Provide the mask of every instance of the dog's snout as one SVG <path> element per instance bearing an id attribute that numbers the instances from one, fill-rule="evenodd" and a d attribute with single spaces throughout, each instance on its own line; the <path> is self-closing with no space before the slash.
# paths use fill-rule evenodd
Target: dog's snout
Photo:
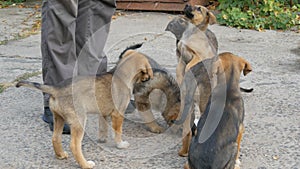
<path id="1" fill-rule="evenodd" d="M 188 17 L 190 19 L 191 19 L 195 16 L 192 14 L 193 8 L 192 10 L 192 6 L 187 4 L 184 9 L 184 12 L 187 18 Z"/>
<path id="2" fill-rule="evenodd" d="M 197 7 L 197 9 L 196 10 L 200 12 L 201 12 L 201 7 Z"/>

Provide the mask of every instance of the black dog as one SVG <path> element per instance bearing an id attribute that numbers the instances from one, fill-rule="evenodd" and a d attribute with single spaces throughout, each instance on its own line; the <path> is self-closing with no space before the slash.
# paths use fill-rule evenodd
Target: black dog
<path id="1" fill-rule="evenodd" d="M 217 74 L 217 82 L 216 87 L 213 88 L 210 84 L 206 84 L 211 75 L 210 66 L 215 59 L 214 58 L 203 61 L 191 68 L 192 76 L 188 73 L 184 80 L 189 82 L 189 87 L 191 90 L 186 93 L 194 93 L 195 86 L 207 88 L 212 90 L 206 108 L 199 121 L 197 127 L 196 136 L 193 137 L 189 148 L 188 162 L 185 166 L 186 169 L 190 168 L 193 169 L 229 169 L 238 168 L 237 162 L 242 134 L 244 130 L 243 122 L 244 118 L 244 105 L 239 86 L 240 73 L 243 71 L 245 76 L 247 74 L 252 70 L 248 62 L 241 58 L 229 53 L 220 56 L 219 58 L 222 64 L 220 69 Z M 185 107 L 189 107 L 192 102 L 192 97 L 190 96 L 185 99 Z M 189 108 L 184 108 L 183 119 L 184 117 Z M 187 78 L 193 78 L 194 80 Z"/>

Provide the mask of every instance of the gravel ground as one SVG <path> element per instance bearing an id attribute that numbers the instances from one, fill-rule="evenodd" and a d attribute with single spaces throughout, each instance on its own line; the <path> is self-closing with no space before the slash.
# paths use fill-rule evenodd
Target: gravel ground
<path id="1" fill-rule="evenodd" d="M 220 52 L 228 51 L 243 57 L 252 64 L 253 70 L 249 75 L 241 78 L 241 86 L 248 88 L 253 87 L 254 91 L 243 95 L 245 103 L 246 114 L 244 122 L 246 129 L 242 142 L 241 155 L 242 168 L 249 169 L 271 169 L 275 168 L 294 169 L 300 168 L 300 118 L 299 114 L 300 92 L 300 35 L 293 32 L 283 32 L 271 31 L 259 32 L 251 30 L 239 30 L 218 25 L 214 25 L 209 27 L 215 33 L 218 39 Z M 10 87 L 0 94 L 0 168 L 79 168 L 71 154 L 69 160 L 59 160 L 55 158 L 51 142 L 51 133 L 47 125 L 41 119 L 43 110 L 41 93 L 30 89 Z M 150 133 L 142 123 L 137 113 L 127 114 L 124 124 L 124 138 L 132 144 L 128 150 L 117 150 L 113 145 L 112 141 L 105 144 L 98 143 L 97 120 L 95 115 L 89 115 L 87 128 L 83 143 L 83 151 L 87 159 L 95 161 L 96 168 L 107 169 L 115 168 L 132 169 L 182 168 L 187 158 L 178 157 L 177 153 L 181 144 L 178 135 L 169 133 L 157 134 Z M 141 51 L 157 60 L 162 66 L 175 73 L 176 62 L 175 51 L 175 39 L 171 34 L 164 31 L 167 24 L 175 15 L 160 13 L 126 13 L 113 20 L 106 50 L 109 60 L 109 67 L 113 66 L 119 54 L 125 47 L 135 43 L 145 42 Z M 5 44 L 0 46 L 0 83 L 11 82 L 19 76 L 41 70 L 40 33 L 21 39 L 11 38 L 23 29 L 18 27 L 25 23 L 25 27 L 34 23 L 28 17 L 36 14 L 34 9 L 28 8 L 22 9 L 11 8 L 7 9 L 0 9 L 0 41 L 7 40 Z M 70 155 L 69 143 L 70 139 L 69 135 L 63 135 L 63 146 Z M 161 125 L 166 126 L 159 113 L 156 113 L 156 117 Z M 32 81 L 42 82 L 40 75 L 31 78 Z"/>

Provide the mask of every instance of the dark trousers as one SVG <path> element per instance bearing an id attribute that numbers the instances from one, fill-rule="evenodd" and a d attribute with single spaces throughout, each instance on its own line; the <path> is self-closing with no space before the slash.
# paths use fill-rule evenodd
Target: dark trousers
<path id="1" fill-rule="evenodd" d="M 114 0 L 44 0 L 42 8 L 42 34 L 41 38 L 42 64 L 43 80 L 45 84 L 54 85 L 59 83 L 64 80 L 80 75 L 93 75 L 100 74 L 107 71 L 107 59 L 103 51 L 107 38 L 110 26 L 111 18 L 115 11 L 116 4 Z M 49 95 L 45 94 L 44 97 L 44 103 L 45 107 L 48 106 Z"/>

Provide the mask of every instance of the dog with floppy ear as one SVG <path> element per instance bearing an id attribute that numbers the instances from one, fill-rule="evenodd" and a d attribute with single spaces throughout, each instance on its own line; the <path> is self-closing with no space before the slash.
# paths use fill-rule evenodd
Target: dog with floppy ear
<path id="1" fill-rule="evenodd" d="M 152 112 L 150 100 L 150 95 L 154 89 L 158 89 L 165 94 L 166 98 L 166 104 L 164 110 L 162 111 L 162 115 L 165 120 L 167 124 L 171 125 L 171 121 L 176 119 L 179 113 L 180 109 L 180 89 L 174 77 L 164 68 L 159 65 L 155 60 L 148 56 L 136 50 L 142 46 L 142 43 L 128 47 L 129 50 L 124 54 L 120 55 L 119 62 L 125 57 L 129 55 L 134 55 L 145 58 L 150 64 L 153 74 L 153 78 L 145 81 L 139 82 L 134 83 L 133 94 L 136 107 L 146 125 L 151 132 L 158 133 L 162 133 L 165 129 L 159 125 L 156 121 Z M 110 70 L 110 74 L 111 73 L 115 74 L 117 66 Z M 126 69 L 129 70 L 130 68 Z"/>
<path id="2" fill-rule="evenodd" d="M 147 59 L 151 66 L 153 73 L 153 78 L 148 80 L 141 83 L 135 83 L 133 93 L 136 107 L 144 121 L 146 126 L 150 129 L 151 132 L 160 133 L 164 131 L 164 129 L 158 125 L 152 113 L 151 108 L 149 97 L 150 93 L 155 89 L 158 89 L 165 94 L 166 98 L 166 103 L 165 108 L 162 113 L 162 117 L 163 116 L 168 125 L 172 125 L 172 122 L 177 119 L 180 112 L 181 102 L 180 93 L 180 89 L 178 84 L 171 74 L 165 69 L 160 66 L 156 61 L 149 57 L 137 51 L 130 52 L 134 55 L 142 55 Z M 191 130 L 183 130 L 182 134 L 183 136 L 183 146 L 188 145 L 184 143 L 188 141 L 186 135 L 191 135 Z M 187 129 L 192 127 L 194 123 L 194 114 L 188 117 L 190 118 L 190 122 L 186 128 Z M 180 151 L 177 153 L 181 156 L 187 156 L 187 151 Z M 135 46 L 141 46 L 140 44 Z M 189 147 L 181 149 L 186 149 Z"/>
<path id="3" fill-rule="evenodd" d="M 69 124 L 71 128 L 71 140 L 70 147 L 75 159 L 82 168 L 93 168 L 96 164 L 92 161 L 87 161 L 84 157 L 82 151 L 82 141 L 87 118 L 87 113 L 99 113 L 99 129 L 100 141 L 105 142 L 107 137 L 107 117 L 111 115 L 112 127 L 115 132 L 115 138 L 114 138 L 117 148 L 122 149 L 129 147 L 129 142 L 122 140 L 122 126 L 124 118 L 124 111 L 129 102 L 131 92 L 133 89 L 133 84 L 138 83 L 153 78 L 153 74 L 151 66 L 146 58 L 138 55 L 132 55 L 132 50 L 125 50 L 122 54 L 124 58 L 119 61 L 114 74 L 109 73 L 99 76 L 80 76 L 69 79 L 56 86 L 45 85 L 26 81 L 21 81 L 16 84 L 16 88 L 22 86 L 37 89 L 50 94 L 50 98 L 49 105 L 54 117 L 54 129 L 52 139 L 53 146 L 57 159 L 64 159 L 68 158 L 68 154 L 63 150 L 61 137 L 63 128 L 65 122 Z"/>
<path id="4" fill-rule="evenodd" d="M 212 24 L 216 23 L 216 17 L 203 6 L 194 6 L 186 5 L 184 10 L 185 16 L 183 17 L 177 17 L 168 23 L 166 30 L 172 32 L 175 36 L 177 40 L 176 43 L 177 48 L 176 52 L 178 63 L 176 70 L 176 79 L 179 85 L 181 85 L 185 72 L 189 70 L 194 65 L 203 60 L 209 58 L 216 57 L 218 48 L 218 43 L 214 33 L 207 29 L 208 24 Z M 183 138 L 182 147 L 178 154 L 181 156 L 188 156 L 188 148 L 191 138 L 192 134 L 190 124 L 191 116 L 189 115 L 183 125 Z M 183 95 L 181 99 L 183 99 Z"/>
<path id="5" fill-rule="evenodd" d="M 200 30 L 205 31 L 206 31 L 209 23 L 211 25 L 217 23 L 216 18 L 213 13 L 208 10 L 208 9 L 203 6 L 197 5 L 193 6 L 189 5 L 186 5 L 184 11 L 186 17 L 190 19 L 192 24 L 196 25 Z"/>
<path id="6" fill-rule="evenodd" d="M 176 44 L 177 48 L 177 52 L 178 64 L 176 70 L 176 75 L 178 83 L 180 84 L 186 71 L 194 65 L 204 59 L 213 57 L 216 54 L 208 53 L 204 52 L 214 51 L 214 53 L 217 53 L 218 47 L 218 43 L 214 33 L 207 29 L 208 25 L 216 23 L 216 19 L 212 12 L 210 12 L 206 7 L 196 5 L 196 6 L 187 5 L 184 9 L 185 17 L 177 17 L 170 21 L 167 26 L 166 31 L 171 31 L 175 36 L 177 40 Z M 206 36 L 202 36 L 203 32 L 204 32 Z"/>
<path id="7" fill-rule="evenodd" d="M 194 82 L 189 79 L 188 90 L 191 90 L 186 93 L 192 95 L 185 97 L 190 99 L 195 97 L 193 93 L 198 86 L 198 88 L 211 91 L 204 108 L 206 109 L 198 122 L 196 136 L 193 138 L 189 147 L 188 162 L 185 166 L 186 169 L 190 168 L 194 169 L 213 168 L 217 169 L 230 168 L 230 169 L 237 168 L 239 163 L 238 157 L 241 140 L 244 129 L 243 121 L 244 119 L 244 105 L 239 86 L 239 82 L 241 71 L 245 75 L 252 71 L 251 65 L 246 60 L 227 52 L 219 55 L 219 60 L 220 65 L 217 71 L 217 83 L 215 87 L 206 82 L 210 80 L 210 66 L 213 59 L 208 59 L 198 63 L 193 67 L 191 69 L 192 74 L 187 74 L 186 78 L 194 79 Z M 183 116 L 180 118 L 185 118 L 189 112 L 188 113 L 189 107 L 193 106 L 193 102 L 184 100 Z M 200 101 L 199 105 L 204 107 Z"/>

